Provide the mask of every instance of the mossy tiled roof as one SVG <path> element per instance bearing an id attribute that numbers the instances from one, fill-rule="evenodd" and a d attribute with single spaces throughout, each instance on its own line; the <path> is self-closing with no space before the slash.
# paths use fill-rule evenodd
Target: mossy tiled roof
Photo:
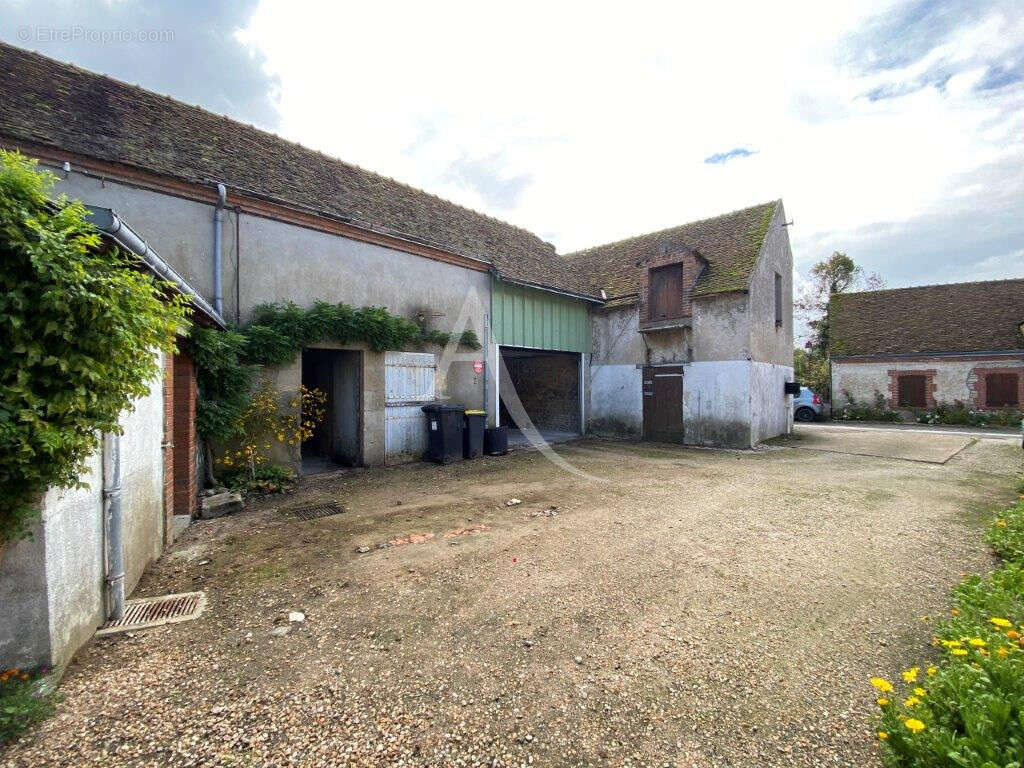
<path id="1" fill-rule="evenodd" d="M 447 201 L 426 192 L 328 156 L 256 128 L 123 82 L 0 43 L 0 137 L 54 148 L 208 187 L 213 179 L 233 189 L 279 203 L 324 213 L 379 232 L 387 233 L 492 263 L 503 276 L 575 293 L 586 293 L 586 281 L 557 256 L 554 246 L 526 230 Z"/>
<path id="2" fill-rule="evenodd" d="M 1024 279 L 935 285 L 835 295 L 831 299 L 829 312 L 832 356 L 851 356 L 988 352 L 1024 349 L 1024 340 L 1018 327 L 1024 322 Z"/>
<path id="3" fill-rule="evenodd" d="M 645 261 L 660 255 L 667 248 L 686 248 L 695 250 L 709 263 L 696 284 L 694 296 L 746 290 L 769 226 L 780 201 L 772 201 L 711 218 L 567 254 L 565 258 L 577 266 L 581 273 L 589 275 L 592 293 L 604 290 L 609 297 L 623 303 L 636 296 L 640 287 Z"/>

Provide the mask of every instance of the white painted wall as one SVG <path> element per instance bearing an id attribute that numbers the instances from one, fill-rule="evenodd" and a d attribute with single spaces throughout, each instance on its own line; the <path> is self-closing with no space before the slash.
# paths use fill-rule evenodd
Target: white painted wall
<path id="1" fill-rule="evenodd" d="M 42 514 L 31 539 L 10 545 L 0 565 L 0 667 L 63 666 L 105 619 L 104 551 L 101 452 L 89 456 L 82 479 L 87 488 L 47 491 L 42 501 Z M 163 458 L 160 446 L 163 438 L 163 381 L 156 379 L 148 395 L 138 400 L 121 416 L 122 506 L 124 521 L 125 591 L 130 594 L 146 567 L 161 553 L 164 539 L 163 494 Z"/>
<path id="2" fill-rule="evenodd" d="M 767 363 L 753 362 L 751 366 L 750 391 L 752 421 L 751 426 L 751 441 L 753 445 L 776 436 L 792 432 L 793 419 L 792 396 L 784 394 L 786 382 L 794 380 L 794 369 L 790 366 Z"/>
<path id="3" fill-rule="evenodd" d="M 636 437 L 642 436 L 643 407 L 642 396 L 642 371 L 634 364 L 618 364 L 614 365 L 591 365 L 589 369 L 589 405 L 587 409 L 589 414 L 588 431 L 598 435 Z"/>
<path id="4" fill-rule="evenodd" d="M 684 367 L 684 393 L 683 397 L 684 439 L 685 444 L 736 447 L 751 447 L 751 401 L 750 397 L 751 363 L 747 361 L 692 362 Z"/>

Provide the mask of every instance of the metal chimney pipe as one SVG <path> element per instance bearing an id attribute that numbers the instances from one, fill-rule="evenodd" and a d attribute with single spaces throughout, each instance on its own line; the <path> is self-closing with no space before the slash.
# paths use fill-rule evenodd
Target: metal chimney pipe
<path id="1" fill-rule="evenodd" d="M 222 253 L 222 227 L 227 194 L 225 184 L 217 182 L 216 186 L 217 190 L 217 200 L 214 217 L 214 256 L 213 260 L 214 278 L 214 308 L 218 315 L 223 316 Z"/>

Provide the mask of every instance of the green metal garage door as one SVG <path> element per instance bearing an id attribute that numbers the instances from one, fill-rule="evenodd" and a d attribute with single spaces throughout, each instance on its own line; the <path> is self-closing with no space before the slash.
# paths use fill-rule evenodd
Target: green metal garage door
<path id="1" fill-rule="evenodd" d="M 492 330 L 494 341 L 501 345 L 527 348 L 588 353 L 590 348 L 590 327 L 586 302 L 569 297 L 492 279 Z"/>

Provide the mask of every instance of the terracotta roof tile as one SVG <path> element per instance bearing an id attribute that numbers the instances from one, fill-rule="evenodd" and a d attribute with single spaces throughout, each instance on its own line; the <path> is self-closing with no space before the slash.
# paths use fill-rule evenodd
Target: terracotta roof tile
<path id="1" fill-rule="evenodd" d="M 1024 279 L 936 285 L 835 295 L 830 303 L 831 354 L 835 356 L 885 355 L 931 353 L 957 353 L 1024 349 L 1024 340 L 1019 329 L 1024 320 Z"/>
<path id="2" fill-rule="evenodd" d="M 278 202 L 324 213 L 379 232 L 396 235 L 492 263 L 506 277 L 577 293 L 587 293 L 587 281 L 555 254 L 555 247 L 527 231 L 247 125 L 113 79 L 0 43 L 0 136 L 46 146 L 175 178 L 182 181 L 205 185 L 216 179 L 231 188 Z"/>
<path id="3" fill-rule="evenodd" d="M 592 291 L 596 293 L 603 289 L 610 298 L 636 296 L 640 286 L 644 260 L 661 255 L 663 248 L 685 247 L 695 250 L 709 262 L 697 283 L 694 295 L 704 295 L 731 291 L 746 290 L 766 233 L 780 201 L 772 201 L 711 218 L 567 254 L 565 258 L 577 266 L 581 274 L 590 274 Z"/>

